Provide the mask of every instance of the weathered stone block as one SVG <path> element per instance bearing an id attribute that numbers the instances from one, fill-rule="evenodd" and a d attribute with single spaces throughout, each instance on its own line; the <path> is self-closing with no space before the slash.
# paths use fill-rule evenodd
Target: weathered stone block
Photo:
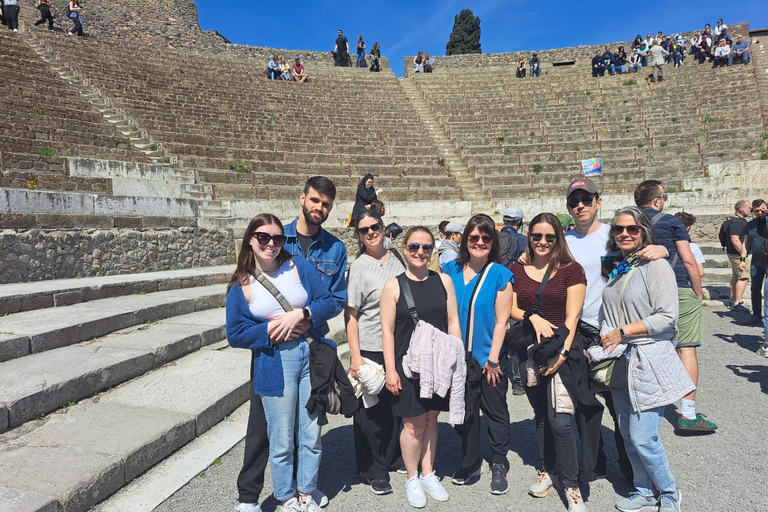
<path id="1" fill-rule="evenodd" d="M 9 420 L 9 413 L 8 409 L 4 406 L 0 406 L 0 434 L 8 430 Z M 0 499 L 0 503 L 2 503 L 2 499 Z"/>
<path id="2" fill-rule="evenodd" d="M 143 228 L 142 217 L 123 217 L 115 216 L 114 221 L 115 228 Z"/>
<path id="3" fill-rule="evenodd" d="M 163 291 L 181 289 L 182 287 L 182 279 L 170 279 L 164 280 L 159 282 L 157 287 L 158 291 Z"/>
<path id="4" fill-rule="evenodd" d="M 30 353 L 30 341 L 29 337 L 23 335 L 7 334 L 0 334 L 0 361 L 22 357 Z"/>
<path id="5" fill-rule="evenodd" d="M 4 512 L 27 512 L 31 511 L 38 512 L 61 512 L 61 508 L 58 502 L 54 498 L 39 493 L 4 487 L 0 487 L 0 509 Z"/>
<path id="6" fill-rule="evenodd" d="M 36 226 L 36 219 L 34 215 L 30 214 L 22 214 L 0 213 L 0 229 L 30 229 Z"/>
<path id="7" fill-rule="evenodd" d="M 74 290 L 76 291 L 63 292 L 54 294 L 53 297 L 54 306 L 56 307 L 65 306 L 78 303 L 83 302 L 83 290 Z"/>
<path id="8" fill-rule="evenodd" d="M 138 283 L 134 285 L 134 294 L 145 293 L 151 293 L 159 291 L 159 282 L 147 282 L 145 283 Z"/>
<path id="9" fill-rule="evenodd" d="M 142 217 L 142 227 L 147 228 L 155 228 L 153 229 L 162 228 L 166 228 L 171 227 L 170 218 L 166 217 Z"/>
<path id="10" fill-rule="evenodd" d="M 21 298 L 9 298 L 0 300 L 0 316 L 21 311 L 22 309 L 22 303 Z"/>
<path id="11" fill-rule="evenodd" d="M 52 295 L 40 295 L 38 296 L 22 297 L 22 310 L 25 311 L 48 308 L 53 306 L 53 299 Z"/>

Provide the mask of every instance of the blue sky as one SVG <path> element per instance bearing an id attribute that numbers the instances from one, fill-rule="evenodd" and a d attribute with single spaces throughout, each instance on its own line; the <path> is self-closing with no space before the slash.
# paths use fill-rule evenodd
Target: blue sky
<path id="1" fill-rule="evenodd" d="M 359 33 L 369 48 L 378 41 L 395 74 L 402 77 L 404 55 L 414 55 L 419 50 L 428 51 L 433 55 L 443 55 L 456 16 L 463 8 L 470 8 L 481 20 L 481 42 L 483 53 L 492 53 L 598 44 L 632 39 L 638 33 L 675 32 L 697 29 L 722 17 L 726 23 L 748 21 L 753 29 L 768 26 L 768 0 L 744 0 L 734 4 L 684 1 L 630 2 L 593 1 L 573 2 L 544 0 L 524 2 L 511 0 L 460 1 L 456 0 L 429 1 L 362 1 L 340 2 L 293 0 L 287 2 L 196 0 L 201 28 L 208 30 L 217 30 L 234 43 L 301 50 L 333 51 L 337 29 L 342 28 L 352 47 Z M 605 9 L 613 5 L 621 7 Z"/>

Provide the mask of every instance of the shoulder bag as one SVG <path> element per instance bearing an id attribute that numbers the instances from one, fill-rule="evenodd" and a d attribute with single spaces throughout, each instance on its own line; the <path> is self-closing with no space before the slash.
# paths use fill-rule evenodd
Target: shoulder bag
<path id="1" fill-rule="evenodd" d="M 527 318 L 520 322 L 513 324 L 510 322 L 505 337 L 504 342 L 508 349 L 517 352 L 525 349 L 536 342 L 536 333 L 529 319 Z M 530 314 L 540 314 L 540 310 L 543 299 L 543 292 L 547 283 L 551 276 L 549 268 L 545 273 L 536 296 L 534 307 L 530 310 Z"/>
<path id="2" fill-rule="evenodd" d="M 628 378 L 627 373 L 628 369 L 625 354 L 623 354 L 617 358 L 606 359 L 598 362 L 590 362 L 589 367 L 589 372 L 590 386 L 592 390 L 598 392 L 625 389 L 628 387 Z M 624 307 L 622 303 L 623 295 L 630 278 L 634 271 L 624 274 L 625 281 L 622 285 L 618 301 L 620 309 L 620 324 L 622 327 L 625 323 Z"/>

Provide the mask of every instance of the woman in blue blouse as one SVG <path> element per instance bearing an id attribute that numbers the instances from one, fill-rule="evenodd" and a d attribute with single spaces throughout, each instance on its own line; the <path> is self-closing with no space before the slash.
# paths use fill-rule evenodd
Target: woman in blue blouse
<path id="1" fill-rule="evenodd" d="M 480 409 L 486 420 L 491 448 L 491 492 L 496 495 L 508 492 L 507 475 L 507 453 L 510 441 L 509 415 L 506 397 L 508 381 L 505 375 L 507 360 L 503 342 L 512 304 L 512 273 L 499 262 L 499 241 L 493 220 L 488 215 L 478 214 L 470 219 L 463 233 L 458 257 L 444 267 L 444 272 L 451 277 L 456 293 L 463 338 L 466 344 L 469 337 L 468 326 L 470 302 L 480 275 L 487 265 L 486 276 L 476 293 L 474 312 L 471 320 L 472 344 L 466 348 L 472 354 L 472 360 L 468 360 L 467 380 L 468 406 L 474 405 L 474 410 L 467 410 L 465 424 L 456 427 L 462 439 L 462 467 L 453 476 L 452 483 L 460 485 L 481 474 L 480 443 Z"/>
<path id="2" fill-rule="evenodd" d="M 228 343 L 235 348 L 245 348 L 253 351 L 253 384 L 255 393 L 261 396 L 267 422 L 273 490 L 284 512 L 320 512 L 319 506 L 311 496 L 316 489 L 321 453 L 321 428 L 316 414 L 310 414 L 305 407 L 311 392 L 309 365 L 310 353 L 307 338 L 335 347 L 332 341 L 325 339 L 312 327 L 328 321 L 335 313 L 335 302 L 314 266 L 301 258 L 294 259 L 283 247 L 286 240 L 281 222 L 272 214 L 260 214 L 253 218 L 245 233 L 236 268 L 228 287 L 226 324 Z M 277 300 L 255 277 L 258 273 L 264 275 L 280 292 L 291 306 L 293 311 L 286 312 Z M 298 433 L 298 467 L 294 486 L 294 430 Z"/>

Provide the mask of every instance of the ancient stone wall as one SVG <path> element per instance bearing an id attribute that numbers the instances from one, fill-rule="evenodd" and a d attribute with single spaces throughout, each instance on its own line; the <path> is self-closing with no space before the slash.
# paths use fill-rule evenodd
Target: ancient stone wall
<path id="1" fill-rule="evenodd" d="M 230 230 L 210 230 L 199 228 L 184 227 L 178 229 L 154 230 L 110 229 L 70 230 L 0 230 L 0 283 L 7 283 L 78 277 L 112 275 L 204 266 L 230 264 L 235 262 L 233 234 Z"/>
<path id="2" fill-rule="evenodd" d="M 553 62 L 570 61 L 587 61 L 593 58 L 597 49 L 603 49 L 606 45 L 615 48 L 622 45 L 627 49 L 631 48 L 632 40 L 616 42 L 554 49 L 535 49 L 517 52 L 482 54 L 472 54 L 445 56 L 434 55 L 436 62 L 434 69 L 442 68 L 449 69 L 496 66 L 515 67 L 518 56 L 522 54 L 527 60 L 533 52 L 537 52 L 543 68 Z M 728 30 L 735 41 L 735 35 L 740 33 L 746 36 L 749 32 L 749 22 L 728 24 Z M 405 56 L 404 61 L 404 70 L 406 77 L 412 74 L 414 56 Z M 689 39 L 696 31 L 683 32 L 683 36 Z M 644 38 L 648 32 L 641 34 Z M 655 37 L 656 31 L 651 32 Z"/>

